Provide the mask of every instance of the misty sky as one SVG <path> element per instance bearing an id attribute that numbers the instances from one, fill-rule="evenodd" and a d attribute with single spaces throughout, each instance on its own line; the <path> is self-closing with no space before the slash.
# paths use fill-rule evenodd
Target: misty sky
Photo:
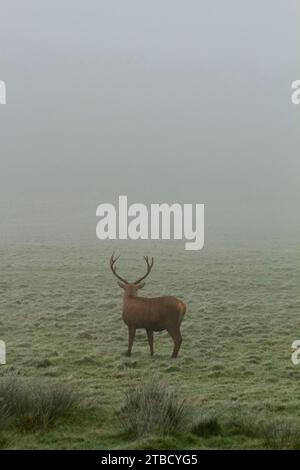
<path id="1" fill-rule="evenodd" d="M 300 78 L 300 0 L 187 0 L 98 0 L 76 1 L 72 0 L 25 1 L 7 0 L 0 3 L 0 78 L 7 84 L 7 105 L 0 105 L 0 237 L 73 237 L 75 233 L 82 237 L 95 237 L 96 207 L 101 202 L 116 202 L 119 194 L 127 194 L 130 202 L 197 202 L 206 204 L 205 221 L 208 232 L 249 233 L 264 237 L 266 233 L 284 232 L 292 234 L 299 230 L 300 146 L 300 107 L 291 104 L 291 81 Z"/>

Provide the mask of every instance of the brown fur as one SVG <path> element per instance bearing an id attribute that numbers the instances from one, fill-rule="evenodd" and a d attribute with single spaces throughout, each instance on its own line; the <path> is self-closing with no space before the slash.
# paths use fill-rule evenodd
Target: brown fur
<path id="1" fill-rule="evenodd" d="M 128 349 L 128 355 L 130 356 L 135 335 L 137 329 L 145 329 L 147 333 L 151 356 L 154 352 L 153 347 L 153 332 L 158 331 L 167 330 L 174 342 L 174 347 L 172 357 L 177 357 L 181 345 L 182 339 L 180 330 L 180 326 L 186 311 L 186 305 L 180 300 L 172 296 L 150 298 L 146 298 L 137 296 L 137 290 L 143 287 L 144 284 L 135 285 L 118 283 L 124 289 L 123 302 L 123 319 L 128 327 L 129 336 Z"/>

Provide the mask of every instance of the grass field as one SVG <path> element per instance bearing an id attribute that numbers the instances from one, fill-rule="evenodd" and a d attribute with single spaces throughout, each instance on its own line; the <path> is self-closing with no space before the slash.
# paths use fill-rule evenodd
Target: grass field
<path id="1" fill-rule="evenodd" d="M 13 421 L 2 429 L 0 419 L 0 447 L 14 449 L 127 449 L 264 448 L 275 447 L 300 448 L 300 367 L 291 363 L 291 343 L 300 337 L 299 248 L 272 243 L 238 246 L 209 247 L 199 252 L 186 252 L 182 243 L 152 244 L 145 250 L 145 245 L 117 244 L 123 255 L 119 262 L 119 271 L 132 280 L 144 271 L 142 254 L 155 256 L 155 265 L 142 292 L 144 296 L 175 295 L 187 303 L 187 314 L 182 325 L 183 343 L 178 359 L 171 359 L 172 341 L 166 333 L 155 333 L 155 356 L 150 358 L 145 332 L 138 331 L 131 358 L 126 357 L 127 331 L 121 317 L 121 291 L 108 268 L 108 257 L 115 246 L 102 243 L 37 243 L 2 244 L 0 251 L 0 338 L 7 343 L 7 365 L 0 367 L 0 382 L 13 375 L 31 382 L 37 380 L 46 387 L 60 385 L 68 386 L 78 395 L 79 403 L 68 416 L 62 416 L 45 428 L 21 428 Z M 118 412 L 125 402 L 125 392 L 144 383 L 160 381 L 181 400 L 185 400 L 185 418 L 180 429 L 154 430 L 136 436 L 122 428 Z"/>

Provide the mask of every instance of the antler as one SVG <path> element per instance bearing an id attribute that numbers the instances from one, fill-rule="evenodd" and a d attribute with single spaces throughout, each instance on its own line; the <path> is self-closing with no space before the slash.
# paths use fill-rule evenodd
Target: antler
<path id="1" fill-rule="evenodd" d="M 136 284 L 134 285 L 138 284 L 148 276 L 153 266 L 154 260 L 152 256 L 151 261 L 150 263 L 149 260 L 148 256 L 144 256 L 145 262 L 146 260 L 147 267 L 147 271 L 145 275 L 133 283 Z"/>
<path id="2" fill-rule="evenodd" d="M 113 253 L 110 258 L 110 267 L 114 275 L 120 280 L 126 284 L 128 284 L 128 281 L 123 278 L 116 273 L 116 269 L 115 264 L 118 259 L 119 259 L 120 255 L 116 258 L 114 258 L 114 253 Z"/>

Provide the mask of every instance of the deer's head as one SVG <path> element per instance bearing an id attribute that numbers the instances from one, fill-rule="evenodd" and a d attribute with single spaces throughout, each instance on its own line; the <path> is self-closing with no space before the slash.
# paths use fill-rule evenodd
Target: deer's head
<path id="1" fill-rule="evenodd" d="M 114 258 L 114 253 L 110 258 L 110 267 L 114 275 L 119 279 L 118 284 L 124 291 L 125 295 L 129 297 L 135 297 L 138 290 L 144 287 L 145 283 L 146 282 L 142 282 L 149 274 L 153 266 L 154 261 L 153 256 L 150 262 L 148 256 L 144 256 L 147 266 L 147 270 L 146 274 L 134 282 L 132 284 L 125 279 L 120 276 L 116 271 L 116 261 L 119 259 L 120 255 L 116 258 Z"/>

